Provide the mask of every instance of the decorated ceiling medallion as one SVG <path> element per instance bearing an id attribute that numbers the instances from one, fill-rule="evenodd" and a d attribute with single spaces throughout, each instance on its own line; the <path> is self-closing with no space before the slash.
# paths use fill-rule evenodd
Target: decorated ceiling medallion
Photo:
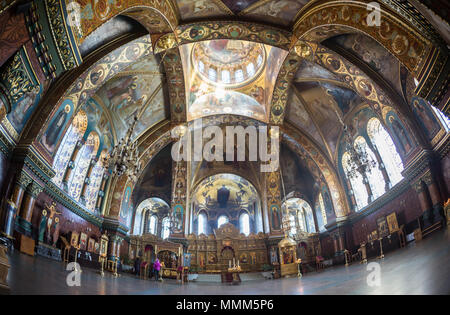
<path id="1" fill-rule="evenodd" d="M 261 44 L 238 40 L 220 39 L 196 43 L 192 51 L 192 62 L 196 71 L 205 81 L 215 85 L 220 85 L 226 87 L 233 87 L 244 86 L 258 77 L 264 68 L 266 59 L 265 47 Z"/>

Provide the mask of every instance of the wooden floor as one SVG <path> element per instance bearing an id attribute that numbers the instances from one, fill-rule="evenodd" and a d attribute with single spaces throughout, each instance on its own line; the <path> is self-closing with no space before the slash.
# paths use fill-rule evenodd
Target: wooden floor
<path id="1" fill-rule="evenodd" d="M 416 244 L 412 243 L 408 247 L 391 253 L 382 260 L 372 260 L 368 262 L 380 262 L 381 285 L 377 287 L 372 287 L 367 284 L 367 278 L 370 273 L 367 269 L 367 265 L 353 264 L 348 267 L 342 266 L 329 268 L 319 273 L 309 273 L 300 279 L 296 278 L 272 280 L 263 280 L 244 282 L 236 286 L 213 283 L 192 283 L 181 285 L 172 280 L 168 280 L 161 283 L 153 281 L 136 279 L 132 276 L 124 275 L 118 278 L 114 278 L 108 272 L 103 279 L 95 270 L 84 269 L 81 275 L 81 287 L 68 287 L 65 280 L 70 271 L 65 271 L 64 264 L 40 257 L 32 257 L 14 252 L 10 258 L 11 267 L 8 278 L 12 294 L 166 294 L 187 295 L 191 294 L 206 295 L 217 294 L 226 295 L 254 294 L 258 295 L 287 294 L 450 294 L 450 231 L 446 229 L 435 233 L 428 238 Z"/>

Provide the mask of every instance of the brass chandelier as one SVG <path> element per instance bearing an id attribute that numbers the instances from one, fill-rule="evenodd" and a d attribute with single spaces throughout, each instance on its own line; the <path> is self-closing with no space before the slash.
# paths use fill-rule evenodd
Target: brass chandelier
<path id="1" fill-rule="evenodd" d="M 141 170 L 141 167 L 139 159 L 139 153 L 137 145 L 137 141 L 132 141 L 132 136 L 138 120 L 136 115 L 128 130 L 126 134 L 113 149 L 111 154 L 108 159 L 107 164 L 112 171 L 113 174 L 118 176 L 127 175 L 134 183 L 137 179 L 137 177 Z"/>
<path id="2" fill-rule="evenodd" d="M 348 166 L 346 170 L 347 172 L 347 176 L 351 179 L 361 176 L 365 179 L 366 174 L 376 167 L 376 163 L 369 155 L 366 150 L 362 145 L 357 143 L 353 144 L 352 137 L 348 129 L 347 125 L 344 125 L 343 130 L 344 130 L 345 148 L 349 155 L 350 156 Z"/>

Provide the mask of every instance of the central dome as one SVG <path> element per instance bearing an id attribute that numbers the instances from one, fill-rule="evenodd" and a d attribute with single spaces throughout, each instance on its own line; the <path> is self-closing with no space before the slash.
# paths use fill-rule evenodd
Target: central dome
<path id="1" fill-rule="evenodd" d="M 241 86 L 246 84 L 258 77 L 264 67 L 265 61 L 265 50 L 262 44 L 238 40 L 233 40 L 221 39 L 201 42 L 195 44 L 192 53 L 192 62 L 196 70 L 204 80 L 215 85 L 219 84 L 225 86 Z"/>

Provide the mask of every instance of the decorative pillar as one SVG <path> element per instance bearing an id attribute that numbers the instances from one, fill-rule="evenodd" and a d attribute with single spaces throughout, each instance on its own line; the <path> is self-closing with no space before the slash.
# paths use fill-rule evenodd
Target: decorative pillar
<path id="1" fill-rule="evenodd" d="M 21 207 L 19 217 L 17 221 L 18 226 L 16 227 L 19 233 L 30 236 L 32 231 L 32 226 L 31 222 L 35 203 L 37 196 L 43 191 L 43 187 L 37 183 L 33 181 L 27 188 L 24 198 L 23 203 Z"/>
<path id="2" fill-rule="evenodd" d="M 366 188 L 368 195 L 368 204 L 370 204 L 373 200 L 373 194 L 370 186 L 369 181 L 366 175 L 364 173 L 363 178 L 363 182 Z"/>
<path id="3" fill-rule="evenodd" d="M 433 218 L 433 223 L 442 222 L 444 221 L 443 208 L 443 203 L 439 189 L 439 188 L 436 181 L 430 172 L 428 172 L 423 178 L 424 181 L 428 188 L 429 194 L 431 201 L 432 212 Z"/>
<path id="4" fill-rule="evenodd" d="M 186 211 L 187 189 L 187 161 L 182 161 L 178 162 L 174 161 L 172 169 L 173 177 L 173 184 L 172 193 L 171 208 L 173 219 L 173 224 L 170 237 L 184 237 L 184 232 Z"/>
<path id="5" fill-rule="evenodd" d="M 80 151 L 84 144 L 84 142 L 83 140 L 79 140 L 76 145 L 69 162 L 68 166 L 64 175 L 62 183 L 63 183 L 63 186 L 67 192 L 68 186 L 68 182 L 70 178 L 70 176 L 72 172 L 75 167 L 75 162 Z"/>
<path id="6" fill-rule="evenodd" d="M 90 178 L 95 165 L 96 165 L 97 161 L 96 159 L 91 159 L 88 170 L 86 176 L 84 180 L 80 199 L 83 204 L 85 204 L 86 200 L 85 201 L 87 189 L 90 183 Z"/>
<path id="7" fill-rule="evenodd" d="M 423 181 L 420 179 L 412 185 L 414 189 L 418 195 L 419 201 L 423 215 L 422 213 L 423 222 L 424 226 L 421 228 L 426 228 L 430 226 L 432 224 L 431 222 L 431 218 L 430 214 L 432 210 L 432 208 L 430 200 L 428 194 L 427 188 Z"/>
<path id="8" fill-rule="evenodd" d="M 348 178 L 345 178 L 345 182 L 347 186 L 347 189 L 349 192 L 350 197 L 351 201 L 352 208 L 355 213 L 357 209 L 357 207 L 356 198 L 355 198 L 353 189 L 350 182 Z"/>
<path id="9" fill-rule="evenodd" d="M 382 173 L 383 177 L 385 181 L 385 192 L 389 191 L 389 190 L 392 186 L 392 184 L 389 177 L 384 164 L 379 153 L 377 147 L 372 145 L 371 141 L 369 141 L 368 144 L 370 148 L 371 148 L 375 155 L 377 162 Z"/>
<path id="10" fill-rule="evenodd" d="M 101 211 L 102 202 L 103 200 L 105 195 L 105 191 L 106 185 L 109 179 L 109 174 L 110 173 L 106 172 L 103 174 L 102 181 L 100 187 L 99 193 L 98 194 L 97 201 L 95 209 L 99 214 Z"/>
<path id="11" fill-rule="evenodd" d="M 283 235 L 282 217 L 283 215 L 281 211 L 281 175 L 279 170 L 275 171 L 266 173 L 267 204 L 268 214 L 269 214 L 270 234 L 273 235 Z"/>
<path id="12" fill-rule="evenodd" d="M 21 207 L 24 194 L 26 188 L 32 181 L 31 177 L 23 171 L 21 171 L 18 176 L 10 198 L 7 202 L 6 211 L 6 216 L 4 230 L 5 234 L 9 237 L 12 237 L 14 228 L 14 221 L 16 217 L 18 209 Z"/>

